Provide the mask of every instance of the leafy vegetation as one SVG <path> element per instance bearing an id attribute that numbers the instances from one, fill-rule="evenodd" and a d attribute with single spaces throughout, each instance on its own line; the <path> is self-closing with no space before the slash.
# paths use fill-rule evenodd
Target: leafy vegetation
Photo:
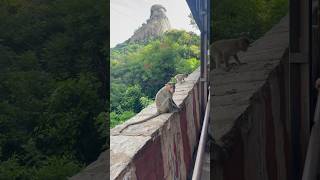
<path id="1" fill-rule="evenodd" d="M 199 66 L 199 38 L 197 35 L 183 31 L 174 30 L 166 33 L 162 36 L 158 38 L 149 40 L 145 43 L 131 43 L 125 42 L 116 46 L 111 51 L 111 115 L 110 113 L 111 128 L 123 122 L 133 116 L 150 103 L 151 103 L 157 91 L 163 84 L 171 79 L 175 74 L 182 73 L 189 73 Z M 244 35 L 248 36 L 252 41 L 259 38 L 284 16 L 288 11 L 288 0 L 214 0 L 211 3 L 212 14 L 211 23 L 212 30 L 211 41 L 222 39 L 235 38 Z M 191 13 L 190 16 L 190 24 L 197 29 L 196 23 Z"/>
<path id="2" fill-rule="evenodd" d="M 251 40 L 255 40 L 262 36 L 266 32 L 276 23 L 284 16 L 288 13 L 288 0 L 221 0 L 213 0 L 211 3 L 212 14 L 211 23 L 213 34 L 211 37 L 213 41 L 221 39 L 235 38 L 243 35 L 247 35 Z"/>
<path id="3" fill-rule="evenodd" d="M 96 1 L 84 0 L 56 0 L 52 1 L 46 0 L 39 1 L 17 0 L 0 0 L 0 179 L 5 180 L 9 179 L 38 180 L 58 180 L 65 179 L 77 172 L 87 164 L 96 159 L 106 142 L 107 132 L 107 70 L 108 31 L 106 5 L 109 1 L 101 0 Z"/>
<path id="4" fill-rule="evenodd" d="M 200 41 L 198 36 L 191 32 L 177 30 L 173 30 L 166 33 L 162 36 L 158 38 L 149 40 L 147 43 L 132 43 L 128 44 L 124 43 L 117 46 L 111 50 L 111 112 L 110 117 L 111 123 L 111 127 L 123 122 L 133 116 L 146 106 L 153 102 L 153 98 L 158 90 L 175 75 L 179 73 L 190 73 L 196 69 L 199 65 L 199 47 Z"/>
<path id="5" fill-rule="evenodd" d="M 0 179 L 6 180 L 17 179 L 30 180 L 65 179 L 79 171 L 89 163 L 96 159 L 98 155 L 104 148 L 108 148 L 108 128 L 109 120 L 108 111 L 111 110 L 110 117 L 111 128 L 128 119 L 152 102 L 157 90 L 178 73 L 190 73 L 199 66 L 199 37 L 193 33 L 175 30 L 166 33 L 162 36 L 143 43 L 123 43 L 111 49 L 110 60 L 112 84 L 110 102 L 108 98 L 109 80 L 107 76 L 109 71 L 108 12 L 109 1 L 103 0 L 94 1 L 86 0 L 43 0 L 39 1 L 19 0 L 0 0 Z M 287 0 L 226 0 L 220 1 L 214 0 L 212 24 L 214 39 L 237 37 L 242 32 L 249 32 L 250 39 L 256 39 L 262 35 L 287 12 Z"/>

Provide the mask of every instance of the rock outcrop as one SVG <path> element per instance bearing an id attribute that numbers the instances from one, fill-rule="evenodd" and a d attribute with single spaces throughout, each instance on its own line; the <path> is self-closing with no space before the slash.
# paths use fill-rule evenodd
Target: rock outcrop
<path id="1" fill-rule="evenodd" d="M 162 34 L 166 31 L 171 29 L 171 26 L 169 20 L 165 14 L 166 10 L 162 5 L 156 4 L 151 7 L 151 13 L 150 17 L 145 24 L 144 22 L 141 27 L 135 31 L 133 36 L 129 39 L 129 42 L 146 42 L 148 39 L 157 37 Z"/>

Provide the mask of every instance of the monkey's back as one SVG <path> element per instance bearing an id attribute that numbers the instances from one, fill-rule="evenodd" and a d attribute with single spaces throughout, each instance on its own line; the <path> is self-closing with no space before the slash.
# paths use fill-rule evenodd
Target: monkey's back
<path id="1" fill-rule="evenodd" d="M 161 106 L 161 104 L 164 100 L 165 99 L 169 97 L 173 98 L 172 97 L 171 93 L 166 90 L 165 87 L 162 87 L 158 92 L 156 95 L 155 100 L 156 106 L 159 107 Z"/>
<path id="2" fill-rule="evenodd" d="M 237 53 L 238 53 L 239 49 L 238 47 L 239 45 L 238 41 L 240 40 L 238 39 L 226 39 L 224 40 L 219 40 L 212 43 L 210 47 L 210 51 L 213 52 L 217 51 L 224 52 L 228 52 L 229 55 L 233 55 Z"/>

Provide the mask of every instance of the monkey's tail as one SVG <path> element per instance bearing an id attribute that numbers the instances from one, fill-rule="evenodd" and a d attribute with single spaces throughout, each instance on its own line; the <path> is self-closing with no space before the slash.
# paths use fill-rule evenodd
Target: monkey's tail
<path id="1" fill-rule="evenodd" d="M 158 112 L 156 113 L 151 116 L 139 121 L 133 122 L 128 124 L 119 131 L 121 133 L 123 130 L 132 125 L 139 124 L 147 121 L 156 117 L 160 115 L 160 113 Z"/>

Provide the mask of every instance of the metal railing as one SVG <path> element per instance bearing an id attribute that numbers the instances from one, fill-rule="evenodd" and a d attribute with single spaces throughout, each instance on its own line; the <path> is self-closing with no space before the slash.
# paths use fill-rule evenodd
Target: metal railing
<path id="1" fill-rule="evenodd" d="M 202 128 L 201 133 L 198 149 L 196 157 L 195 165 L 193 171 L 192 180 L 199 180 L 201 176 L 203 156 L 205 148 L 206 141 L 207 135 L 207 131 L 209 122 L 210 101 L 210 91 L 209 93 L 208 100 L 207 102 L 204 119 Z"/>
<path id="2" fill-rule="evenodd" d="M 320 79 L 318 79 L 316 83 L 316 86 L 318 90 L 318 94 L 316 107 L 314 117 L 314 124 L 312 128 L 308 146 L 308 148 L 305 163 L 303 173 L 302 180 L 317 180 L 317 179 L 320 174 L 319 175 L 320 161 L 320 123 Z"/>

